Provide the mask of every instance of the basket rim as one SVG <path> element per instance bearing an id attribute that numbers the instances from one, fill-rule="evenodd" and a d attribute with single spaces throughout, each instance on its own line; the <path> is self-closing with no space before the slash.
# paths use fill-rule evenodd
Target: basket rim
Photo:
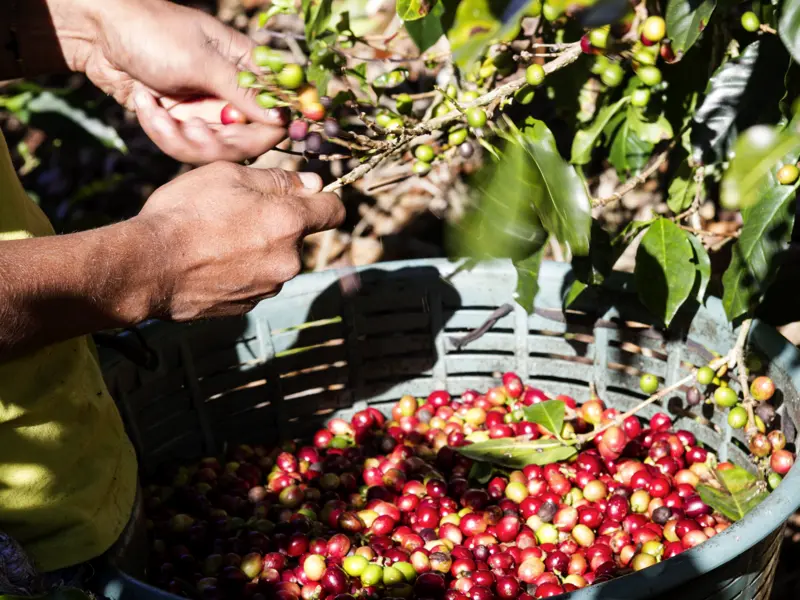
<path id="1" fill-rule="evenodd" d="M 594 600 L 629 597 L 635 589 L 638 595 L 644 596 L 644 587 L 653 592 L 665 592 L 708 573 L 732 561 L 782 526 L 800 505 L 800 470 L 797 463 L 774 491 L 742 520 L 700 545 L 646 569 L 571 592 L 569 597 L 578 600 Z M 791 381 L 796 390 L 800 391 L 800 351 L 771 326 L 754 319 L 749 338 Z M 255 310 L 267 310 L 272 303 L 281 302 L 293 296 L 317 290 L 321 283 L 334 283 L 345 274 L 352 272 L 353 268 L 338 268 L 316 273 L 305 273 L 288 282 L 277 296 L 261 302 Z M 162 598 L 175 600 L 179 597 L 126 574 L 117 567 L 111 566 L 99 577 L 105 597 L 118 600 L 126 587 L 138 587 Z M 455 271 L 464 262 L 438 258 L 383 262 L 354 268 L 356 272 L 375 270 L 387 272 L 416 267 L 434 267 L 444 275 Z M 721 299 L 709 296 L 699 308 L 720 323 L 727 323 Z M 570 264 L 544 260 L 539 274 L 565 279 L 572 270 Z M 510 260 L 480 262 L 464 273 L 488 273 L 499 269 L 516 271 Z M 612 289 L 632 293 L 633 278 L 632 274 L 616 271 L 606 281 Z M 150 333 L 156 333 L 169 324 L 149 320 L 138 327 Z M 103 368 L 110 367 L 115 362 L 111 356 L 104 356 Z M 733 335 L 738 331 L 737 327 L 730 330 Z"/>

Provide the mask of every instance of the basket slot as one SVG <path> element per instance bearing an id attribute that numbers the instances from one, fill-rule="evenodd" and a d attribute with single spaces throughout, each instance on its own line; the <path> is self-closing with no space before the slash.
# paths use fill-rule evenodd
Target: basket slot
<path id="1" fill-rule="evenodd" d="M 409 356 L 400 356 L 388 358 L 380 358 L 372 360 L 364 360 L 362 367 L 362 371 L 363 379 L 367 382 L 371 382 L 377 379 L 391 379 L 402 376 L 408 376 L 431 375 L 435 362 L 434 356 L 423 356 L 411 355 Z"/>
<path id="2" fill-rule="evenodd" d="M 290 374 L 309 369 L 329 367 L 346 360 L 347 354 L 343 340 L 332 340 L 329 345 L 301 348 L 289 351 L 274 359 L 275 363 L 274 367 L 280 374 Z"/>
<path id="3" fill-rule="evenodd" d="M 225 393 L 234 390 L 251 382 L 267 378 L 268 368 L 264 363 L 258 362 L 251 362 L 253 363 L 239 365 L 239 367 L 233 366 L 224 371 L 200 378 L 199 383 L 203 398 L 212 398 L 217 395 Z"/>
<path id="4" fill-rule="evenodd" d="M 587 382 L 591 380 L 593 369 L 593 361 L 589 358 L 576 357 L 571 360 L 561 359 L 554 357 L 548 357 L 544 358 L 536 357 L 532 357 L 529 361 L 528 366 L 529 372 L 531 377 L 551 377 L 562 378 L 568 381 L 574 381 Z"/>
<path id="5" fill-rule="evenodd" d="M 547 337 L 539 335 L 530 335 L 528 338 L 528 348 L 530 356 L 550 355 L 556 355 L 570 357 L 585 357 L 591 359 L 594 355 L 594 344 L 574 339 L 570 340 L 558 337 Z"/>
<path id="6" fill-rule="evenodd" d="M 348 391 L 344 390 L 324 390 L 317 393 L 311 394 L 304 396 L 283 401 L 282 411 L 284 415 L 288 418 L 299 416 L 304 416 L 317 414 L 323 416 L 330 413 L 334 410 L 342 407 L 348 404 L 347 400 L 350 395 Z"/>
<path id="7" fill-rule="evenodd" d="M 610 369 L 618 368 L 616 369 L 624 368 L 629 371 L 638 373 L 640 376 L 645 373 L 650 373 L 655 375 L 663 381 L 666 375 L 666 363 L 663 359 L 650 357 L 643 354 L 638 354 L 609 345 L 607 353 L 607 358 Z"/>
<path id="8" fill-rule="evenodd" d="M 493 311 L 489 310 L 462 309 L 457 311 L 444 311 L 443 316 L 445 323 L 445 331 L 449 332 L 456 331 L 467 331 L 475 329 L 482 326 L 490 316 Z M 491 330 L 503 330 L 513 331 L 515 324 L 515 318 L 513 312 L 497 320 Z"/>
<path id="9" fill-rule="evenodd" d="M 471 342 L 460 350 L 456 348 L 453 339 L 458 339 L 460 335 L 449 335 L 447 341 L 448 355 L 456 355 L 483 354 L 491 352 L 510 356 L 514 354 L 515 343 L 516 339 L 513 332 L 501 333 L 490 331 Z M 506 368 L 508 371 L 509 364 Z"/>
<path id="10" fill-rule="evenodd" d="M 189 392 L 186 388 L 177 392 L 153 398 L 145 407 L 136 410 L 132 413 L 138 427 L 144 430 L 156 426 L 161 422 L 193 410 L 193 403 Z M 135 400 L 135 396 L 131 395 L 129 400 Z"/>
<path id="11" fill-rule="evenodd" d="M 388 314 L 395 312 L 414 312 L 426 310 L 426 300 L 424 296 L 424 289 L 416 285 L 408 285 L 404 286 L 387 286 L 374 291 L 362 292 L 352 298 L 353 305 L 357 313 L 365 315 Z"/>
<path id="12" fill-rule="evenodd" d="M 496 353 L 483 355 L 467 354 L 451 354 L 446 357 L 447 370 L 449 375 L 458 375 L 462 373 L 467 373 L 496 372 L 501 373 L 509 369 L 510 357 L 513 357 L 513 352 L 508 352 L 499 357 Z"/>
<path id="13" fill-rule="evenodd" d="M 207 401 L 206 406 L 212 426 L 219 421 L 246 411 L 253 411 L 274 412 L 274 398 L 270 398 L 267 391 L 266 380 L 254 380 L 248 387 L 230 391 L 220 396 Z"/>
<path id="14" fill-rule="evenodd" d="M 360 336 L 371 336 L 389 333 L 412 332 L 425 332 L 429 331 L 430 325 L 430 314 L 426 312 L 415 312 L 411 313 L 395 313 L 377 316 L 368 316 L 356 314 L 355 319 L 355 326 Z"/>
<path id="15" fill-rule="evenodd" d="M 361 356 L 366 358 L 406 354 L 429 353 L 434 345 L 430 335 L 426 334 L 409 334 L 407 335 L 379 337 L 374 337 L 359 341 L 357 345 Z"/>
<path id="16" fill-rule="evenodd" d="M 332 386 L 346 386 L 348 375 L 346 363 L 338 366 L 329 366 L 291 376 L 281 375 L 281 390 L 285 399 L 303 392 L 308 392 L 320 388 L 327 389 Z"/>
<path id="17" fill-rule="evenodd" d="M 273 333 L 271 336 L 274 347 L 275 353 L 278 354 L 294 350 L 321 345 L 331 341 L 343 339 L 346 335 L 345 328 L 341 322 L 336 322 L 323 325 L 307 327 L 302 329 L 295 329 L 278 333 Z"/>
<path id="18" fill-rule="evenodd" d="M 667 349 L 666 344 L 662 336 L 652 330 L 640 329 L 624 326 L 608 328 L 609 336 L 609 344 L 618 346 L 624 343 L 633 344 L 641 348 L 646 348 L 666 355 Z"/>

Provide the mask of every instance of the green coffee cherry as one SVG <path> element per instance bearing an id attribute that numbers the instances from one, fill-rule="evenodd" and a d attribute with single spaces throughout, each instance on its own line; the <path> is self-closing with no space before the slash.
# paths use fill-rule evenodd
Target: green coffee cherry
<path id="1" fill-rule="evenodd" d="M 542 84 L 546 76 L 546 74 L 542 66 L 538 64 L 532 64 L 527 67 L 525 74 L 527 83 L 532 86 L 537 86 Z"/>
<path id="2" fill-rule="evenodd" d="M 430 145 L 424 144 L 419 146 L 415 150 L 415 157 L 419 160 L 428 163 L 432 162 L 435 156 L 433 148 Z"/>
<path id="3" fill-rule="evenodd" d="M 656 67 L 647 65 L 640 67 L 637 73 L 640 80 L 646 85 L 652 87 L 662 82 L 662 72 Z"/>
<path id="4" fill-rule="evenodd" d="M 474 128 L 478 128 L 482 127 L 486 124 L 487 120 L 487 115 L 483 108 L 478 107 L 474 107 L 467 110 L 466 114 L 468 123 L 470 127 Z"/>
<path id="5" fill-rule="evenodd" d="M 749 32 L 755 32 L 759 30 L 761 23 L 759 18 L 753 11 L 748 11 L 743 13 L 741 17 L 741 24 L 744 29 Z"/>
<path id="6" fill-rule="evenodd" d="M 468 133 L 466 128 L 459 128 L 450 131 L 448 137 L 448 144 L 452 146 L 458 146 L 466 140 Z"/>
<path id="7" fill-rule="evenodd" d="M 650 100 L 651 96 L 651 91 L 647 88 L 638 88 L 632 92 L 631 97 L 631 105 L 641 108 L 647 106 Z"/>
<path id="8" fill-rule="evenodd" d="M 738 403 L 738 397 L 735 391 L 729 387 L 718 387 L 714 392 L 714 402 L 721 407 L 732 407 Z"/>
<path id="9" fill-rule="evenodd" d="M 622 83 L 624 76 L 624 69 L 617 63 L 611 62 L 608 65 L 601 75 L 601 80 L 607 87 L 617 87 Z"/>
<path id="10" fill-rule="evenodd" d="M 735 429 L 742 429 L 747 423 L 748 417 L 746 409 L 741 406 L 735 406 L 729 410 L 727 419 L 730 426 Z"/>
<path id="11" fill-rule="evenodd" d="M 658 387 L 658 380 L 656 376 L 652 374 L 644 374 L 640 379 L 640 387 L 643 392 L 649 395 L 653 394 L 657 391 Z"/>
<path id="12" fill-rule="evenodd" d="M 409 94 L 399 94 L 395 99 L 397 112 L 402 115 L 409 115 L 412 111 L 413 105 L 413 101 Z"/>
<path id="13" fill-rule="evenodd" d="M 698 369 L 696 376 L 698 383 L 703 385 L 707 385 L 711 384 L 715 377 L 715 373 L 709 366 L 705 366 Z"/>

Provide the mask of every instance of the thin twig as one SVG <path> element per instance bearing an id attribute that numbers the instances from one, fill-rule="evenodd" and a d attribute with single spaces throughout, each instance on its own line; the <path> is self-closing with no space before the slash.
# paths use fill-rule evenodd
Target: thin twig
<path id="1" fill-rule="evenodd" d="M 754 402 L 749 390 L 748 379 L 748 371 L 745 358 L 745 350 L 752 323 L 752 319 L 746 319 L 742 324 L 735 344 L 733 350 L 733 359 L 737 367 L 738 379 L 740 385 L 743 398 L 743 405 L 747 411 L 748 419 L 746 429 L 746 433 L 750 435 L 754 434 L 757 430 L 753 408 Z"/>
<path id="2" fill-rule="evenodd" d="M 592 207 L 603 207 L 612 202 L 619 200 L 626 194 L 645 182 L 664 163 L 675 144 L 674 139 L 665 150 L 655 157 L 647 167 L 637 176 L 629 180 L 621 186 L 612 195 L 602 198 L 592 199 Z"/>
<path id="3" fill-rule="evenodd" d="M 740 231 L 730 232 L 713 232 L 694 228 L 689 226 L 681 225 L 679 227 L 684 230 L 698 236 L 705 237 L 717 237 L 736 238 L 740 236 Z"/>
<path id="4" fill-rule="evenodd" d="M 683 386 L 692 381 L 696 378 L 696 372 L 692 373 L 673 384 L 660 390 L 645 400 L 641 402 L 632 409 L 621 415 L 597 429 L 589 433 L 578 436 L 577 440 L 579 444 L 587 443 L 594 439 L 597 435 L 614 425 L 619 425 L 627 418 L 634 415 L 644 408 Z M 733 351 L 727 356 L 713 360 L 710 364 L 711 368 L 715 370 L 722 364 L 728 361 Z"/>
<path id="5" fill-rule="evenodd" d="M 701 198 L 702 198 L 704 173 L 704 167 L 700 166 L 694 175 L 696 186 L 696 190 L 694 198 L 689 208 L 676 216 L 674 219 L 675 222 L 679 222 L 683 219 L 692 215 L 693 215 L 699 211 Z"/>

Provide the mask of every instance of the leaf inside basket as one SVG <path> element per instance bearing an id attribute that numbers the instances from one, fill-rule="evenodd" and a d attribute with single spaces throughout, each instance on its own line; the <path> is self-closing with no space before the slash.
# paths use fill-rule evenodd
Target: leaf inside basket
<path id="1" fill-rule="evenodd" d="M 566 404 L 560 400 L 548 400 L 525 408 L 523 412 L 527 421 L 541 425 L 556 436 L 560 436 L 563 426 L 564 419 L 566 411 Z"/>
<path id="2" fill-rule="evenodd" d="M 530 464 L 543 465 L 569 459 L 578 452 L 575 447 L 553 439 L 544 439 L 530 440 L 518 438 L 504 438 L 480 442 L 455 448 L 461 454 L 473 460 L 489 463 L 513 469 L 521 469 Z"/>
<path id="3" fill-rule="evenodd" d="M 722 470 L 717 470 L 715 474 L 719 484 L 719 488 L 704 484 L 698 485 L 697 490 L 702 500 L 713 509 L 722 514 L 733 521 L 738 521 L 767 497 L 768 493 L 764 488 L 763 482 L 746 470 L 738 466 Z"/>

